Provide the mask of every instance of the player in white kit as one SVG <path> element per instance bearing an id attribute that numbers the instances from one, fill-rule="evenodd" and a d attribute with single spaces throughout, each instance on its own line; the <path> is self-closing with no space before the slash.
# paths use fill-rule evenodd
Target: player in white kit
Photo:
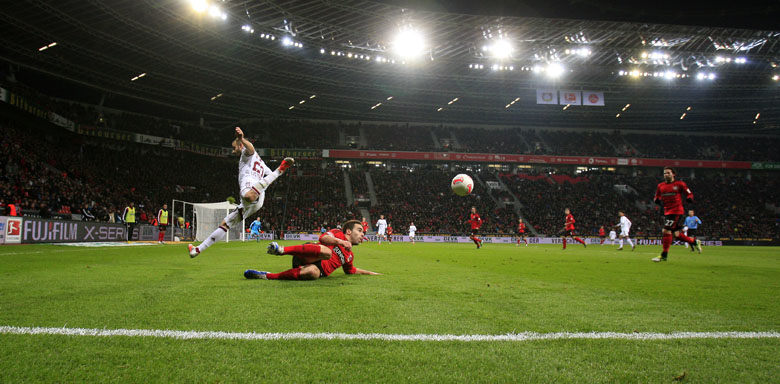
<path id="1" fill-rule="evenodd" d="M 635 245 L 629 237 L 629 231 L 631 226 L 631 222 L 625 215 L 624 211 L 619 211 L 619 215 L 620 219 L 619 223 L 614 226 L 619 227 L 621 231 L 619 237 L 619 246 L 618 251 L 623 249 L 624 238 L 631 246 L 633 252 L 635 249 Z"/>
<path id="2" fill-rule="evenodd" d="M 611 242 L 611 245 L 614 245 L 617 237 L 617 234 L 615 230 L 613 228 L 609 233 L 609 238 Z"/>
<path id="3" fill-rule="evenodd" d="M 377 232 L 378 242 L 381 246 L 381 241 L 383 238 L 387 241 L 386 233 L 387 223 L 385 219 L 384 220 L 384 215 L 380 215 L 380 218 L 375 225 L 377 228 Z"/>
<path id="4" fill-rule="evenodd" d="M 414 238 L 417 229 L 413 222 L 411 222 L 409 228 L 409 237 L 412 244 L 416 243 L 415 242 Z"/>
<path id="5" fill-rule="evenodd" d="M 236 126 L 235 131 L 236 138 L 232 144 L 234 154 L 240 154 L 238 178 L 241 198 L 239 206 L 228 214 L 216 230 L 198 246 L 188 245 L 190 257 L 194 258 L 209 247 L 224 238 L 230 228 L 241 224 L 242 220 L 254 214 L 263 206 L 266 188 L 290 167 L 294 165 L 294 158 L 285 158 L 277 169 L 273 171 L 268 167 L 256 152 L 251 142 L 245 139 L 242 129 Z"/>

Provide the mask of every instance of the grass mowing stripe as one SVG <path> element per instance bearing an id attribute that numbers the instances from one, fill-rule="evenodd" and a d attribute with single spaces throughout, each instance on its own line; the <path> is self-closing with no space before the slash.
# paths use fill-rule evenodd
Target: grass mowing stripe
<path id="1" fill-rule="evenodd" d="M 119 329 L 57 328 L 0 326 L 0 334 L 58 335 L 79 336 L 99 336 L 154 337 L 184 339 L 218 339 L 241 340 L 313 340 L 371 340 L 394 341 L 509 341 L 513 342 L 522 341 L 576 339 L 603 339 L 648 340 L 697 339 L 753 339 L 780 338 L 780 332 L 706 332 L 634 333 L 600 332 L 577 333 L 567 332 L 545 333 L 528 332 L 497 335 L 403 334 L 359 333 L 354 334 L 344 333 L 244 333 L 213 331 L 187 331 L 165 330 Z"/>

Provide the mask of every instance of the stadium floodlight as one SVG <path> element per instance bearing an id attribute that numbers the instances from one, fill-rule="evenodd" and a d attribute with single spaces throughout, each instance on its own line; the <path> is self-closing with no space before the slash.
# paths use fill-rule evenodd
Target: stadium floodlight
<path id="1" fill-rule="evenodd" d="M 426 43 L 422 33 L 410 27 L 406 27 L 401 29 L 393 39 L 392 46 L 393 51 L 402 58 L 412 59 L 421 55 L 425 49 Z"/>
<path id="2" fill-rule="evenodd" d="M 692 110 L 692 106 L 688 106 L 686 109 L 686 111 L 691 111 Z"/>
<path id="3" fill-rule="evenodd" d="M 552 63 L 548 65 L 546 70 L 547 76 L 553 78 L 558 78 L 564 73 L 565 69 L 562 64 L 555 62 L 557 63 Z"/>
<path id="4" fill-rule="evenodd" d="M 687 113 L 686 114 L 685 112 L 681 115 L 680 120 L 682 120 L 686 117 Z"/>
<path id="5" fill-rule="evenodd" d="M 390 96 L 385 100 L 389 101 L 393 99 L 393 96 Z"/>
<path id="6" fill-rule="evenodd" d="M 285 46 L 289 46 L 293 44 L 293 43 L 292 39 L 288 36 L 284 36 L 281 41 L 282 45 Z"/>
<path id="7" fill-rule="evenodd" d="M 191 5 L 194 11 L 198 13 L 202 13 L 206 11 L 207 10 L 209 6 L 207 1 L 205 0 L 190 0 Z"/>
<path id="8" fill-rule="evenodd" d="M 758 120 L 760 116 L 760 112 L 759 114 L 758 112 L 754 118 L 754 120 Z"/>
<path id="9" fill-rule="evenodd" d="M 772 76 L 772 80 L 777 81 L 779 81 L 780 79 L 780 75 L 775 74 L 775 75 Z"/>
<path id="10" fill-rule="evenodd" d="M 312 95 L 308 98 L 311 99 L 317 98 L 316 97 L 316 95 Z"/>
<path id="11" fill-rule="evenodd" d="M 744 57 L 739 57 L 735 59 L 735 63 L 740 64 L 745 64 L 747 61 L 748 60 Z"/>
<path id="12" fill-rule="evenodd" d="M 701 73 L 697 73 L 696 78 L 697 80 L 701 80 L 705 79 L 706 75 L 705 74 L 700 72 Z"/>
<path id="13" fill-rule="evenodd" d="M 57 45 L 57 42 L 53 42 L 51 43 L 43 46 L 38 49 L 39 51 L 43 51 L 49 48 L 51 48 Z"/>
<path id="14" fill-rule="evenodd" d="M 511 43 L 508 39 L 500 38 L 492 43 L 483 47 L 483 50 L 491 54 L 489 56 L 499 59 L 505 59 L 510 57 L 513 51 L 513 47 Z"/>
<path id="15" fill-rule="evenodd" d="M 247 24 L 246 24 L 241 27 L 241 29 L 244 31 L 250 33 L 254 33 L 254 30 L 251 25 Z"/>
<path id="16" fill-rule="evenodd" d="M 224 21 L 226 18 L 226 14 L 222 11 L 220 7 L 214 4 L 211 4 L 208 9 L 209 11 L 209 15 L 215 18 L 222 18 Z"/>
<path id="17" fill-rule="evenodd" d="M 131 77 L 131 81 L 135 81 L 147 75 L 145 74 L 147 73 L 142 73 L 138 75 L 132 78 Z"/>
<path id="18" fill-rule="evenodd" d="M 677 75 L 677 73 L 673 71 L 669 70 L 664 73 L 664 77 L 667 79 L 672 79 L 676 77 Z"/>
<path id="19" fill-rule="evenodd" d="M 621 114 L 619 113 L 617 113 L 615 117 L 618 118 L 619 118 Z"/>
<path id="20" fill-rule="evenodd" d="M 288 110 L 291 110 L 295 108 L 295 106 L 293 105 L 289 107 Z"/>

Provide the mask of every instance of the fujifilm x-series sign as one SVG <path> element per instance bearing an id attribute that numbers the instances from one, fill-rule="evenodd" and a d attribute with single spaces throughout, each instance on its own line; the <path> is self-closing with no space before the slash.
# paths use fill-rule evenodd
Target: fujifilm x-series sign
<path id="1" fill-rule="evenodd" d="M 121 224 L 109 223 L 97 223 L 55 220 L 47 220 L 24 218 L 22 225 L 22 243 L 43 243 L 76 242 L 117 241 L 125 241 L 127 238 L 127 230 L 125 226 Z"/>

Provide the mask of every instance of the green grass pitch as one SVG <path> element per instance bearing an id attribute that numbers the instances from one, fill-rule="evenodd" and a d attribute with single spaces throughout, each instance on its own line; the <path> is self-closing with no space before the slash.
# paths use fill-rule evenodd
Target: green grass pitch
<path id="1" fill-rule="evenodd" d="M 0 246 L 0 326 L 259 332 L 327 332 L 350 333 L 492 335 L 520 332 L 573 332 L 780 331 L 780 249 L 767 247 L 708 247 L 701 256 L 675 245 L 666 264 L 649 261 L 660 252 L 660 246 L 643 246 L 618 252 L 611 246 L 541 246 L 487 245 L 478 251 L 470 244 L 364 244 L 355 248 L 355 266 L 385 274 L 381 276 L 345 276 L 340 269 L 326 279 L 305 282 L 245 280 L 241 273 L 248 268 L 278 272 L 289 268 L 290 257 L 265 255 L 265 242 L 217 244 L 193 260 L 188 257 L 185 245 L 87 248 L 45 245 Z M 513 342 L 302 340 L 187 340 L 145 337 L 102 337 L 0 334 L 0 382 L 359 382 L 557 382 L 604 382 L 669 383 L 685 373 L 682 382 L 780 382 L 780 339 L 590 340 L 558 340 Z"/>

